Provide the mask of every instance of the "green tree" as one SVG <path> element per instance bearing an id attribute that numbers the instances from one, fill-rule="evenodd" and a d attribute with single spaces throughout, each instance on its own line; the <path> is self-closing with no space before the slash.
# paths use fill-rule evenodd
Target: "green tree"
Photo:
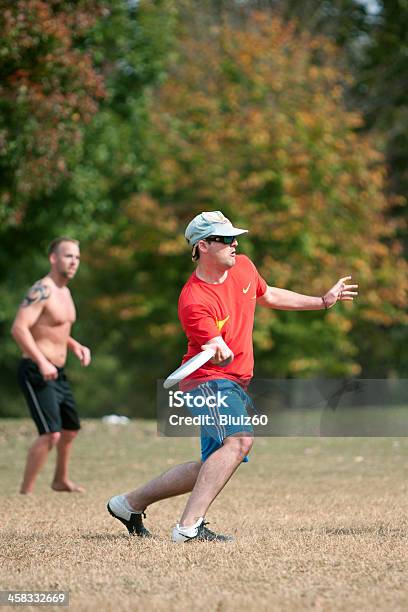
<path id="1" fill-rule="evenodd" d="M 48 267 L 39 254 L 50 239 L 64 203 L 54 199 L 56 191 L 80 159 L 84 128 L 94 116 L 105 93 L 102 76 L 95 70 L 90 53 L 83 48 L 82 41 L 101 13 L 97 2 L 90 0 L 72 2 L 32 0 L 21 0 L 15 3 L 0 1 L 0 14 L 2 36 L 0 44 L 0 258 L 0 330 L 3 396 L 5 409 L 9 409 L 6 392 L 12 379 L 11 375 L 17 350 L 9 335 L 10 323 L 22 295 L 23 287 L 34 281 L 33 275 L 44 273 Z"/>
<path id="2" fill-rule="evenodd" d="M 5 396 L 10 389 L 4 408 L 10 414 L 19 409 L 15 401 L 14 369 L 18 350 L 8 334 L 12 319 L 23 292 L 34 279 L 48 270 L 44 247 L 58 234 L 69 234 L 80 239 L 85 253 L 89 242 L 100 236 L 114 237 L 121 201 L 144 183 L 149 161 L 145 155 L 147 113 L 146 100 L 153 85 L 163 78 L 175 13 L 171 1 L 130 3 L 120 0 L 61 2 L 26 1 L 14 4 L 4 2 L 4 33 L 2 59 L 3 102 L 0 111 L 1 134 L 5 145 L 1 159 L 1 201 L 0 328 L 2 373 L 1 381 Z M 99 376 L 105 379 L 117 362 L 109 346 L 109 338 L 93 324 L 92 301 L 88 288 L 94 262 L 84 263 L 73 286 L 80 317 L 75 333 L 100 348 L 96 364 L 88 376 L 87 389 L 98 386 Z M 105 279 L 103 291 L 110 291 L 109 282 Z M 74 375 L 81 381 L 81 373 L 74 369 Z M 83 393 L 83 404 L 89 397 L 89 392 Z M 95 396 L 94 405 L 101 400 Z"/>
<path id="3" fill-rule="evenodd" d="M 400 241 L 404 246 L 406 256 L 408 245 L 407 220 L 408 168 L 408 94 L 405 85 L 408 62 L 408 5 L 404 0 L 377 1 L 377 12 L 356 77 L 355 100 L 363 109 L 365 120 L 364 130 L 382 135 L 383 147 L 387 164 L 387 178 L 385 187 L 393 206 L 390 212 L 390 223 L 398 223 L 398 234 Z M 408 326 L 401 324 L 393 327 L 388 335 L 382 326 L 362 326 L 359 331 L 361 360 L 366 364 L 365 370 L 369 376 L 378 376 L 382 369 L 381 364 L 389 363 L 395 374 L 402 376 L 408 376 Z"/>
<path id="4" fill-rule="evenodd" d="M 103 79 L 94 68 L 89 52 L 80 49 L 78 43 L 94 23 L 99 10 L 98 3 L 87 0 L 71 3 L 56 1 L 50 3 L 39 0 L 21 0 L 15 3 L 0 2 L 2 33 L 0 64 L 1 86 L 0 122 L 1 148 L 0 220 L 2 233 L 12 226 L 17 226 L 25 220 L 30 203 L 37 203 L 41 196 L 49 194 L 63 179 L 72 164 L 78 159 L 79 149 L 83 134 L 82 127 L 90 120 L 97 110 L 99 101 L 104 95 Z"/>

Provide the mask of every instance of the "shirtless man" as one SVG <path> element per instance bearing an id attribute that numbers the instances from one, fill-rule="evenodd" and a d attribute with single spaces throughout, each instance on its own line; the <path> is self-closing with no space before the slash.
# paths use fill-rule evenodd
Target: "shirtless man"
<path id="1" fill-rule="evenodd" d="M 73 441 L 80 429 L 80 425 L 74 399 L 63 369 L 69 349 L 77 356 L 83 366 L 88 366 L 91 360 L 90 350 L 69 336 L 76 317 L 75 307 L 67 284 L 75 275 L 80 262 L 79 242 L 64 236 L 54 240 L 49 246 L 48 253 L 51 269 L 47 276 L 36 282 L 28 292 L 18 311 L 12 327 L 12 334 L 23 353 L 18 372 L 18 379 L 38 431 L 39 435 L 29 450 L 23 480 L 20 491 L 23 495 L 32 493 L 36 477 L 46 461 L 49 452 L 55 445 L 57 450 L 57 459 L 54 477 L 51 486 L 54 491 L 83 492 L 83 488 L 68 479 L 68 463 Z"/>

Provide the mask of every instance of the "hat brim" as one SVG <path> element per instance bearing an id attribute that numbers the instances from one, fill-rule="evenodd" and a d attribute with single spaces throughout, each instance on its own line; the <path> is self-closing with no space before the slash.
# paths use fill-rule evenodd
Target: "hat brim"
<path id="1" fill-rule="evenodd" d="M 248 232 L 248 230 L 234 227 L 228 224 L 214 224 L 211 230 L 207 237 L 211 235 L 220 236 L 236 236 L 241 235 Z"/>

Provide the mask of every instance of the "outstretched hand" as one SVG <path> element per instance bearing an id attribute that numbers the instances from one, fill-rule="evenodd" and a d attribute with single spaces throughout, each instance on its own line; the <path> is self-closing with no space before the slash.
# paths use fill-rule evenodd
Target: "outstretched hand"
<path id="1" fill-rule="evenodd" d="M 345 276 L 347 277 L 340 278 L 334 286 L 323 296 L 324 298 L 325 306 L 328 308 L 332 307 L 337 301 L 353 301 L 354 297 L 358 295 L 358 291 L 353 291 L 358 288 L 358 284 L 347 284 L 347 281 L 351 279 L 351 276 Z"/>

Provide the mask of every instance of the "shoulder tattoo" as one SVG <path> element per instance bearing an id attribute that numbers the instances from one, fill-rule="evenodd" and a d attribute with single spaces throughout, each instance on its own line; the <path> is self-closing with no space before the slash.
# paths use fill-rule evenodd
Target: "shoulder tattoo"
<path id="1" fill-rule="evenodd" d="M 51 293 L 50 288 L 44 281 L 39 281 L 33 285 L 27 293 L 27 295 L 25 296 L 21 305 L 23 307 L 27 307 L 35 303 L 38 303 L 47 300 L 50 296 Z"/>

